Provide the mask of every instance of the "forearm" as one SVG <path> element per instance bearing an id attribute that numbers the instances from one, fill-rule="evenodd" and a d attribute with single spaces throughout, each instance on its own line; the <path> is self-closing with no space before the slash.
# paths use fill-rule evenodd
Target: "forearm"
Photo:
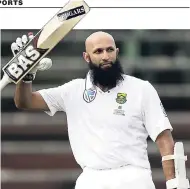
<path id="1" fill-rule="evenodd" d="M 167 181 L 171 179 L 175 178 L 175 171 L 174 160 L 166 160 L 168 161 L 163 161 L 162 164 L 163 170 L 165 177 L 166 181 Z M 168 155 L 170 155 L 174 154 L 174 145 L 169 143 L 169 144 L 166 143 L 164 147 L 160 149 L 160 152 L 162 157 Z"/>
<path id="2" fill-rule="evenodd" d="M 32 84 L 30 83 L 25 83 L 22 81 L 20 82 L 16 85 L 16 89 L 14 98 L 15 104 L 17 107 L 18 108 L 29 108 L 31 106 L 32 100 Z"/>
<path id="3" fill-rule="evenodd" d="M 174 153 L 174 142 L 171 134 L 170 131 L 163 131 L 165 132 L 161 133 L 156 142 L 158 146 L 161 156 L 162 157 L 168 155 L 173 155 Z M 166 181 L 171 179 L 174 178 L 175 178 L 175 171 L 174 160 L 163 161 L 162 164 L 163 170 Z"/>

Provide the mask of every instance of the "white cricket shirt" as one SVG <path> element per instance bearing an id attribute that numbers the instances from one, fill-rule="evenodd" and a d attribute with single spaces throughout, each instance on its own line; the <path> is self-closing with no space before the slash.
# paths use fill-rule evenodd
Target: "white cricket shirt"
<path id="1" fill-rule="evenodd" d="M 158 135 L 164 130 L 168 129 L 172 130 L 172 127 L 165 113 L 159 97 L 153 86 L 147 81 L 136 78 L 132 76 L 124 75 L 124 80 L 114 88 L 107 92 L 103 92 L 97 87 L 93 88 L 88 72 L 87 79 L 75 79 L 61 86 L 54 88 L 40 90 L 39 92 L 46 102 L 50 110 L 48 113 L 51 117 L 58 111 L 62 111 L 66 112 L 67 118 L 69 139 L 74 156 L 77 162 L 82 168 L 87 167 L 95 169 L 100 169 L 115 168 L 130 164 L 150 169 L 147 152 L 147 140 L 148 134 L 154 142 Z"/>

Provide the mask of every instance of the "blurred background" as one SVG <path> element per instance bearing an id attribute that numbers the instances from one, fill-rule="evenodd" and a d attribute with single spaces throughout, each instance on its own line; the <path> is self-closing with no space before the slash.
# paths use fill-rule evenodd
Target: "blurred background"
<path id="1" fill-rule="evenodd" d="M 46 114 L 42 112 L 29 112 L 17 110 L 14 104 L 13 98 L 15 85 L 11 84 L 3 90 L 1 98 L 1 151 L 1 165 L 2 189 L 70 189 L 74 188 L 75 182 L 81 171 L 80 167 L 76 163 L 73 157 L 68 139 L 66 117 L 64 113 L 57 113 L 54 117 L 50 117 Z M 126 73 L 145 80 L 149 80 L 157 90 L 159 95 L 166 110 L 169 118 L 174 129 L 173 134 L 175 140 L 184 142 L 185 152 L 188 156 L 188 161 L 186 162 L 188 179 L 190 176 L 190 31 L 186 30 L 104 30 L 113 35 L 120 50 L 120 59 Z M 84 41 L 94 30 L 74 30 L 58 44 L 48 56 L 53 59 L 53 67 L 48 71 L 42 72 L 38 72 L 33 85 L 33 90 L 54 87 L 79 77 L 84 77 L 88 70 L 88 68 L 82 57 L 82 53 L 84 50 Z M 160 156 L 156 145 L 148 138 L 148 150 L 150 162 L 152 167 L 153 177 L 157 189 L 165 189 L 165 182 L 162 170 Z M 18 37 L 28 33 L 28 30 L 1 30 L 1 63 L 3 67 L 12 57 L 10 46 L 13 41 Z M 40 30 L 30 30 L 35 34 Z"/>

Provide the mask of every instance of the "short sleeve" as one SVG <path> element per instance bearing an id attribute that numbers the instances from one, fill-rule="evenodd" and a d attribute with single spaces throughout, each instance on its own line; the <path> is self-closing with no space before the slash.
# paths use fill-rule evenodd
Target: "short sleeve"
<path id="1" fill-rule="evenodd" d="M 151 139 L 155 142 L 157 138 L 158 135 L 163 131 L 167 129 L 171 130 L 172 131 L 173 129 L 168 118 L 164 108 L 156 90 L 155 89 L 147 80 L 143 89 L 142 101 L 143 117 L 145 127 Z"/>
<path id="2" fill-rule="evenodd" d="M 49 111 L 45 111 L 48 115 L 53 116 L 56 112 L 61 111 L 66 111 L 65 102 L 67 98 L 68 90 L 67 84 L 64 84 L 64 85 L 53 88 L 45 89 L 43 89 L 36 92 L 39 92 L 45 101 L 48 107 L 49 107 Z"/>

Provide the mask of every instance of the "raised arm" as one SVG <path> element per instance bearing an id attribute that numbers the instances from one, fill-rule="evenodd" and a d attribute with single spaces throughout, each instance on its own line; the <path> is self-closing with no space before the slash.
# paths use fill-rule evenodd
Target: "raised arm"
<path id="1" fill-rule="evenodd" d="M 16 89 L 14 98 L 15 104 L 18 109 L 33 110 L 37 110 L 48 111 L 49 109 L 46 103 L 40 94 L 41 93 L 36 92 L 32 92 L 32 83 L 24 83 L 22 80 L 20 83 L 16 85 Z"/>
<path id="2" fill-rule="evenodd" d="M 38 70 L 43 71 L 48 69 L 52 66 L 52 62 L 51 59 L 47 58 L 43 58 L 38 64 L 38 65 L 33 68 L 23 79 L 23 80 L 19 82 L 16 86 L 16 89 L 14 99 L 16 107 L 20 109 L 35 110 L 40 110 L 45 111 L 49 110 L 49 109 L 46 103 L 40 94 L 41 93 L 36 92 L 32 92 L 32 81 L 35 79 L 36 73 Z M 19 36 L 16 40 L 16 42 L 11 43 L 11 49 L 14 56 L 26 45 L 29 39 L 33 38 L 33 34 L 29 34 L 29 36 L 24 35 L 20 38 Z"/>

